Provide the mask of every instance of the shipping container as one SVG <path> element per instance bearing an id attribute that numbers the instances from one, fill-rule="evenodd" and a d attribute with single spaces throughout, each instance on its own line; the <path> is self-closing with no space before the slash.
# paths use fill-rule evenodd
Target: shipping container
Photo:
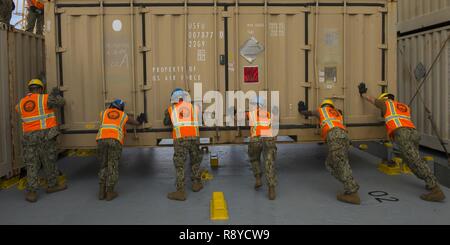
<path id="1" fill-rule="evenodd" d="M 434 26 L 448 25 L 450 20 L 450 0 L 398 0 L 398 30 L 402 33 L 413 31 L 419 28 Z"/>
<path id="2" fill-rule="evenodd" d="M 22 31 L 8 29 L 6 25 L 0 23 L 0 101 L 1 105 L 0 118 L 0 177 L 7 175 L 12 175 L 23 166 L 21 151 L 21 127 L 19 119 L 14 107 L 26 93 L 26 85 L 29 80 L 44 75 L 45 71 L 44 40 L 42 36 L 38 36 Z"/>
<path id="3" fill-rule="evenodd" d="M 321 101 L 326 98 L 334 99 L 338 107 L 343 110 L 351 138 L 355 140 L 371 140 L 385 138 L 384 124 L 379 111 L 373 106 L 363 102 L 358 93 L 357 85 L 364 81 L 375 96 L 384 91 L 397 92 L 397 46 L 396 30 L 397 16 L 397 2 L 390 0 L 329 0 L 325 1 L 299 0 L 284 1 L 280 0 L 206 0 L 128 1 L 124 0 L 98 1 L 80 1 L 58 0 L 47 3 L 45 11 L 46 61 L 48 85 L 60 87 L 67 102 L 61 112 L 60 119 L 62 131 L 61 144 L 62 148 L 88 148 L 96 146 L 95 135 L 98 128 L 99 112 L 115 98 L 123 98 L 127 104 L 126 111 L 131 114 L 147 113 L 149 121 L 143 127 L 127 128 L 130 134 L 125 143 L 129 146 L 156 146 L 161 139 L 171 138 L 171 129 L 163 125 L 164 111 L 169 105 L 171 91 L 178 86 L 194 93 L 194 83 L 201 82 L 203 95 L 208 91 L 219 91 L 224 97 L 226 91 L 279 91 L 280 135 L 289 136 L 298 142 L 319 141 L 320 137 L 316 119 L 301 117 L 297 111 L 298 101 L 305 101 L 309 109 L 316 109 Z M 201 137 L 209 139 L 209 143 L 242 143 L 248 134 L 248 127 L 223 126 L 201 127 Z M 203 109 L 210 104 L 204 102 Z"/>
<path id="4" fill-rule="evenodd" d="M 421 144 L 430 148 L 442 151 L 443 149 L 431 124 L 426 108 L 430 110 L 434 122 L 437 128 L 438 133 L 447 144 L 449 143 L 450 129 L 450 45 L 448 38 L 450 35 L 450 26 L 442 28 L 429 30 L 429 31 L 399 37 L 398 46 L 398 62 L 399 72 L 398 94 L 400 100 L 409 103 L 412 97 L 416 93 L 419 83 L 416 79 L 415 73 L 421 70 L 428 71 L 445 43 L 447 43 L 417 97 L 411 105 L 413 120 L 422 136 Z M 419 79 L 420 83 L 423 80 Z"/>

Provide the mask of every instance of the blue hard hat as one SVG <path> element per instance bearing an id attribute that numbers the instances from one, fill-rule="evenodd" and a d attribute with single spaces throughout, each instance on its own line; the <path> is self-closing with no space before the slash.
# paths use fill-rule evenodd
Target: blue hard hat
<path id="1" fill-rule="evenodd" d="M 173 95 L 178 92 L 183 92 L 185 91 L 181 88 L 175 88 L 172 92 L 171 96 L 172 95 Z"/>
<path id="2" fill-rule="evenodd" d="M 256 97 L 252 97 L 250 100 L 250 103 L 254 105 L 257 105 L 261 107 L 265 106 L 266 103 L 264 97 L 260 96 L 254 96 Z"/>
<path id="3" fill-rule="evenodd" d="M 113 107 L 123 111 L 125 106 L 125 102 L 120 99 L 118 99 L 114 100 L 111 104 L 111 107 Z"/>
<path id="4" fill-rule="evenodd" d="M 180 99 L 184 99 L 185 95 L 185 91 L 184 90 L 180 88 L 177 88 L 173 90 L 171 96 L 171 103 L 178 103 Z"/>

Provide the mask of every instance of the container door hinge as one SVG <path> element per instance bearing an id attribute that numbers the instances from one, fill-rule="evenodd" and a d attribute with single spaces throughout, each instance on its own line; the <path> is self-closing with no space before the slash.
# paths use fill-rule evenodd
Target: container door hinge
<path id="1" fill-rule="evenodd" d="M 389 47 L 385 44 L 382 44 L 377 47 L 380 49 L 387 50 L 388 48 Z"/>
<path id="2" fill-rule="evenodd" d="M 141 46 L 140 48 L 139 46 L 139 52 L 141 52 L 142 53 L 151 51 L 151 48 L 145 46 Z"/>
<path id="3" fill-rule="evenodd" d="M 60 86 L 59 89 L 60 91 L 65 92 L 69 90 L 69 88 L 65 86 Z"/>
<path id="4" fill-rule="evenodd" d="M 344 100 L 345 98 L 345 96 L 343 95 L 334 95 L 330 97 L 332 98 L 330 99 L 339 99 Z"/>
<path id="5" fill-rule="evenodd" d="M 60 8 L 56 8 L 55 13 L 57 14 L 61 14 L 65 13 L 65 10 Z"/>
<path id="6" fill-rule="evenodd" d="M 221 14 L 222 17 L 227 18 L 231 18 L 231 16 L 230 12 L 226 11 L 222 11 Z"/>
<path id="7" fill-rule="evenodd" d="M 300 49 L 310 51 L 312 47 L 310 46 L 312 45 L 306 45 L 304 46 Z"/>
<path id="8" fill-rule="evenodd" d="M 147 8 L 140 8 L 139 11 L 139 13 L 148 13 L 151 11 Z"/>
<path id="9" fill-rule="evenodd" d="M 141 91 L 145 91 L 144 92 L 152 89 L 152 86 L 150 85 L 145 85 L 141 84 L 140 87 Z"/>
<path id="10" fill-rule="evenodd" d="M 377 84 L 378 85 L 383 87 L 388 85 L 387 81 L 378 81 Z"/>
<path id="11" fill-rule="evenodd" d="M 388 9 L 384 7 L 380 7 L 382 8 L 379 8 L 379 12 L 382 13 L 388 13 Z"/>
<path id="12" fill-rule="evenodd" d="M 307 88 L 311 88 L 311 83 L 305 82 L 301 82 L 300 85 L 302 87 Z"/>
<path id="13" fill-rule="evenodd" d="M 57 47 L 56 49 L 56 53 L 63 53 L 67 51 L 66 48 L 62 47 Z"/>

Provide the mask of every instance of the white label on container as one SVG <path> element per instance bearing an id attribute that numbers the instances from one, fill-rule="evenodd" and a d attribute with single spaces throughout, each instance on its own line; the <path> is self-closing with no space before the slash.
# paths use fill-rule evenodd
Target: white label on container
<path id="1" fill-rule="evenodd" d="M 325 81 L 325 72 L 323 71 L 319 71 L 319 81 L 320 83 L 324 83 Z"/>
<path id="2" fill-rule="evenodd" d="M 51 31 L 51 22 L 49 19 L 46 24 L 46 31 L 49 32 Z"/>
<path id="3" fill-rule="evenodd" d="M 119 20 L 117 19 L 112 22 L 112 27 L 115 32 L 120 32 L 122 29 L 122 22 Z"/>

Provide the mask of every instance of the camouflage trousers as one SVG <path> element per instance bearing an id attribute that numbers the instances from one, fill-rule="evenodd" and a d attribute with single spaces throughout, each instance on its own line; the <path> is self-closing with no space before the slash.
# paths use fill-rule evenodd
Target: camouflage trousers
<path id="1" fill-rule="evenodd" d="M 56 165 L 57 157 L 57 144 L 56 137 L 49 139 L 42 137 L 37 141 L 35 136 L 34 140 L 29 140 L 28 137 L 24 137 L 23 144 L 23 158 L 26 165 L 27 171 L 27 191 L 35 191 L 39 189 L 38 175 L 42 165 L 47 179 L 48 187 L 54 187 L 57 183 L 57 177 L 59 173 Z"/>
<path id="2" fill-rule="evenodd" d="M 347 194 L 355 193 L 359 190 L 359 186 L 352 176 L 352 171 L 349 162 L 348 153 L 350 145 L 350 141 L 348 135 L 346 131 L 340 128 L 332 128 L 327 134 L 328 155 L 326 161 L 326 167 L 329 172 L 338 180 L 344 185 L 344 192 Z"/>
<path id="3" fill-rule="evenodd" d="M 101 168 L 100 166 L 99 176 L 100 184 L 104 184 L 108 187 L 113 187 L 117 184 L 119 176 L 119 162 L 121 157 L 122 151 L 122 146 L 118 140 L 112 139 L 102 139 L 97 141 L 97 153 L 98 157 L 101 162 Z"/>
<path id="4" fill-rule="evenodd" d="M 9 25 L 12 15 L 12 1 L 10 0 L 0 0 L 0 23 L 5 23 Z"/>
<path id="5" fill-rule="evenodd" d="M 261 176 L 261 154 L 263 155 L 265 168 L 265 176 L 269 187 L 275 187 L 277 184 L 277 180 L 275 164 L 276 157 L 277 151 L 276 143 L 274 138 L 265 138 L 255 137 L 251 138 L 248 146 L 248 153 L 250 160 L 253 172 L 255 176 Z"/>
<path id="6" fill-rule="evenodd" d="M 201 180 L 200 166 L 202 161 L 203 156 L 200 147 L 200 142 L 199 138 L 183 138 L 179 139 L 174 139 L 174 153 L 173 158 L 176 174 L 176 190 L 184 190 L 185 184 L 185 173 L 184 166 L 189 154 L 191 165 L 191 180 L 194 182 L 200 182 Z"/>
<path id="7" fill-rule="evenodd" d="M 40 14 L 33 11 L 29 11 L 28 13 L 27 20 L 27 25 L 25 30 L 28 32 L 33 32 L 36 26 L 36 34 L 39 35 L 43 35 L 44 19 L 44 14 Z"/>
<path id="8" fill-rule="evenodd" d="M 393 136 L 394 142 L 399 148 L 401 156 L 403 160 L 409 167 L 412 171 L 419 179 L 424 180 L 426 184 L 426 188 L 430 189 L 434 188 L 437 184 L 437 180 L 435 176 L 434 176 L 426 162 L 422 159 L 419 153 L 419 148 L 420 136 L 416 129 L 410 128 L 399 128 L 394 131 Z"/>

